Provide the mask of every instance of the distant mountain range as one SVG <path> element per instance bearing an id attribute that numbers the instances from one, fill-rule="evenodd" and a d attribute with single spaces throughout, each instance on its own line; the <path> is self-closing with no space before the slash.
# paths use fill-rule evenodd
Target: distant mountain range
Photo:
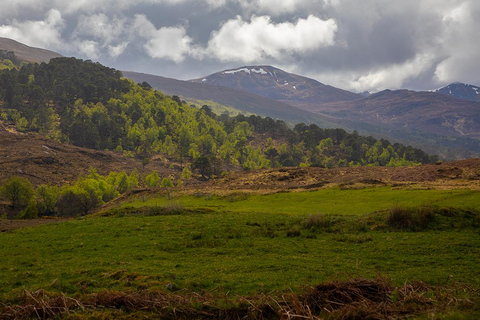
<path id="1" fill-rule="evenodd" d="M 452 158 L 480 157 L 480 88 L 473 85 L 454 83 L 442 88 L 428 92 L 418 92 L 406 90 L 387 90 L 373 94 L 368 93 L 358 94 L 323 84 L 315 80 L 289 73 L 271 66 L 245 66 L 239 68 L 226 70 L 188 81 L 182 81 L 153 75 L 123 71 L 125 76 L 137 82 L 147 82 L 153 87 L 169 95 L 179 95 L 183 100 L 217 103 L 245 113 L 250 113 L 282 120 L 293 124 L 301 122 L 314 123 L 327 128 L 339 127 L 350 131 L 357 130 L 361 133 L 410 144 L 414 146 L 423 148 L 428 152 Z M 46 61 L 60 55 L 51 51 L 28 47 L 10 39 L 0 38 L 0 49 L 14 51 L 18 58 L 27 61 Z"/>
<path id="2" fill-rule="evenodd" d="M 31 47 L 23 44 L 11 39 L 7 38 L 0 37 L 0 50 L 10 51 L 15 53 L 15 55 L 20 61 L 35 62 L 48 62 L 52 58 L 59 57 L 63 56 L 55 52 L 43 49 Z"/>

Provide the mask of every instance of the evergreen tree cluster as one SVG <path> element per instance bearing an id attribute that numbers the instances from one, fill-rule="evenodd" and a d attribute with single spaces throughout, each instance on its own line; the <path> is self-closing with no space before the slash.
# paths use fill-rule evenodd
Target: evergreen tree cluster
<path id="1" fill-rule="evenodd" d="M 136 84 L 122 77 L 120 72 L 97 63 L 70 58 L 54 58 L 49 63 L 28 64 L 0 70 L 0 118 L 13 122 L 19 131 L 35 131 L 57 140 L 92 149 L 108 149 L 123 152 L 125 156 L 138 156 L 146 163 L 153 154 L 161 154 L 175 161 L 179 161 L 183 167 L 188 164 L 190 170 L 197 170 L 205 178 L 221 174 L 224 169 L 233 167 L 249 169 L 297 165 L 330 167 L 354 165 L 409 165 L 435 161 L 421 150 L 397 144 L 391 144 L 387 141 L 351 134 L 341 129 L 322 129 L 315 125 L 300 124 L 291 130 L 285 122 L 257 116 L 240 116 L 215 115 L 207 105 L 200 108 L 188 105 L 175 96 L 171 97 L 152 89 L 148 83 Z M 254 141 L 260 135 L 269 137 L 264 141 Z"/>

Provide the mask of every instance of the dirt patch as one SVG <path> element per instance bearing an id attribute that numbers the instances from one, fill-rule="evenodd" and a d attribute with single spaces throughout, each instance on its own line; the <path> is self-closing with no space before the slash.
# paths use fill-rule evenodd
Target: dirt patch
<path id="1" fill-rule="evenodd" d="M 0 232 L 9 232 L 16 229 L 24 228 L 29 227 L 33 227 L 46 224 L 54 223 L 58 223 L 67 221 L 70 219 L 51 219 L 53 218 L 48 219 L 44 218 L 45 219 L 36 219 L 20 220 L 0 219 Z"/>
<path id="2" fill-rule="evenodd" d="M 331 185 L 349 186 L 358 185 L 370 186 L 375 185 L 413 185 L 438 188 L 443 187 L 480 189 L 480 159 L 470 159 L 466 160 L 436 164 L 407 167 L 350 167 L 329 169 L 321 168 L 288 168 L 257 170 L 245 172 L 234 172 L 227 177 L 218 179 L 211 183 L 211 187 L 232 190 L 252 190 L 271 189 L 275 190 L 288 189 L 311 189 Z"/>

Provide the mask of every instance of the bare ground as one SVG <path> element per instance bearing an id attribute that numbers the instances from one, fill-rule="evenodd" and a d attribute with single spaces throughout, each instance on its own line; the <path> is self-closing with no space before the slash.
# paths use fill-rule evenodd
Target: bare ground
<path id="1" fill-rule="evenodd" d="M 54 219 L 50 218 L 48 219 L 38 219 L 20 220 L 0 219 L 0 232 L 9 232 L 16 229 L 29 227 L 33 227 L 45 224 L 53 223 L 57 223 L 67 221 L 70 219 Z"/>

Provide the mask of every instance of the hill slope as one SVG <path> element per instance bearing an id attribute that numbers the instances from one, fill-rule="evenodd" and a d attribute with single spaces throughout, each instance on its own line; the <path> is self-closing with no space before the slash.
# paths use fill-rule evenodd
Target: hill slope
<path id="1" fill-rule="evenodd" d="M 96 168 L 100 174 L 106 175 L 111 171 L 124 171 L 131 172 L 134 168 L 141 169 L 142 165 L 141 159 L 125 158 L 118 152 L 94 150 L 60 143 L 33 133 L 26 134 L 17 132 L 16 130 L 0 121 L 0 181 L 11 176 L 21 176 L 27 178 L 35 185 L 47 183 L 61 185 L 75 181 L 79 175 L 87 174 L 90 166 Z M 158 159 L 152 159 L 153 161 L 145 167 L 145 173 L 154 169 L 158 171 L 161 176 L 177 176 L 178 172 L 168 168 Z"/>
<path id="2" fill-rule="evenodd" d="M 138 83 L 147 82 L 154 88 L 170 95 L 178 95 L 185 99 L 208 100 L 231 107 L 243 112 L 253 113 L 262 116 L 267 116 L 273 118 L 295 123 L 303 122 L 308 123 L 316 123 L 328 128 L 339 127 L 330 119 L 295 107 L 287 103 L 268 98 L 254 93 L 239 90 L 219 85 L 210 85 L 188 81 L 184 81 L 158 76 L 147 74 L 126 71 L 122 71 L 124 76 Z"/>
<path id="3" fill-rule="evenodd" d="M 0 50 L 10 51 L 14 52 L 17 59 L 21 61 L 34 62 L 47 62 L 51 59 L 57 57 L 61 57 L 63 56 L 55 52 L 43 49 L 28 46 L 11 39 L 0 37 Z"/>

